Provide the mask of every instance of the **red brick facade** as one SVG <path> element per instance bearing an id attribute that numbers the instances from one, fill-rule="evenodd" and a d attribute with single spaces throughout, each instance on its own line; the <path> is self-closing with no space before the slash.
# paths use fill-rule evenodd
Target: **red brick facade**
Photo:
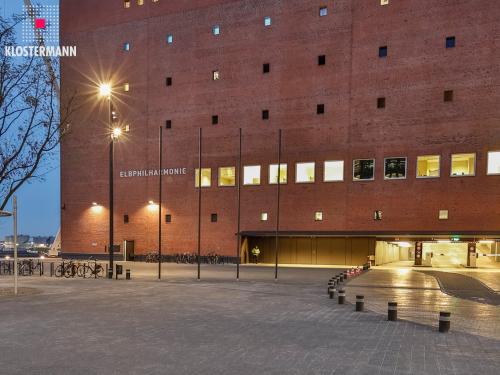
<path id="1" fill-rule="evenodd" d="M 203 167 L 212 168 L 212 187 L 202 189 L 202 252 L 235 253 L 237 187 L 217 187 L 217 167 L 237 166 L 239 127 L 243 133 L 243 165 L 261 165 L 261 185 L 241 187 L 241 230 L 247 233 L 274 232 L 276 215 L 276 186 L 268 183 L 268 165 L 277 163 L 278 129 L 282 129 L 282 162 L 288 165 L 288 184 L 281 186 L 280 230 L 294 233 L 373 236 L 377 234 L 405 235 L 442 233 L 500 237 L 500 175 L 487 175 L 487 152 L 500 150 L 500 4 L 495 0 L 431 0 L 411 1 L 394 0 L 382 7 L 379 0 L 174 0 L 145 1 L 141 7 L 133 0 L 127 10 L 121 0 L 61 0 L 61 40 L 64 45 L 77 45 L 77 57 L 62 59 L 62 95 L 76 91 L 86 102 L 72 123 L 72 131 L 62 142 L 62 250 L 68 253 L 104 253 L 108 232 L 108 137 L 106 101 L 97 97 L 97 83 L 107 81 L 114 83 L 114 101 L 121 120 L 130 125 L 130 131 L 115 146 L 115 243 L 133 239 L 136 253 L 144 253 L 157 248 L 157 211 L 148 210 L 148 201 L 158 199 L 158 177 L 121 178 L 119 172 L 158 168 L 158 129 L 171 119 L 173 128 L 164 130 L 164 166 L 171 168 L 187 168 L 186 174 L 164 177 L 164 212 L 172 215 L 172 223 L 162 223 L 164 252 L 190 252 L 196 248 L 198 200 L 193 178 L 198 158 L 198 129 L 203 127 Z M 450 155 L 456 153 L 476 153 L 475 177 L 450 177 Z M 441 155 L 440 178 L 416 179 L 417 155 Z M 384 180 L 384 157 L 407 157 L 407 179 Z M 364 158 L 375 158 L 375 179 L 371 181 L 352 181 L 352 162 Z M 344 182 L 323 182 L 323 161 L 344 160 Z M 295 162 L 316 162 L 314 184 L 295 184 Z M 444 90 L 453 90 L 453 102 L 443 102 Z M 456 37 L 455 48 L 444 48 L 448 36 Z M 449 220 L 438 220 L 438 210 L 449 210 Z M 377 98 L 386 97 L 386 108 L 377 108 Z M 379 58 L 379 47 L 387 46 L 388 57 Z M 321 5 L 329 7 L 327 16 L 318 16 Z M 323 221 L 314 221 L 315 211 L 323 212 Z M 220 25 L 220 36 L 212 35 L 212 26 Z M 317 115 L 317 104 L 325 105 L 325 114 Z M 383 212 L 382 220 L 373 220 L 376 209 Z M 319 55 L 326 55 L 326 65 L 318 66 Z M 270 27 L 263 26 L 266 15 L 273 19 Z M 263 74 L 263 63 L 270 63 L 270 73 Z M 220 71 L 220 80 L 213 81 L 212 71 Z M 269 110 L 269 120 L 262 120 L 263 109 Z M 268 221 L 260 221 L 261 212 L 268 212 Z M 212 126 L 212 115 L 219 115 L 219 123 Z M 218 213 L 218 222 L 211 223 L 211 213 Z M 172 77 L 172 86 L 166 86 L 165 77 Z M 166 43 L 168 34 L 173 35 L 173 44 Z M 130 90 L 124 93 L 123 84 L 129 82 Z M 130 51 L 124 51 L 124 43 L 130 43 Z M 129 223 L 124 224 L 123 215 L 129 215 Z"/>

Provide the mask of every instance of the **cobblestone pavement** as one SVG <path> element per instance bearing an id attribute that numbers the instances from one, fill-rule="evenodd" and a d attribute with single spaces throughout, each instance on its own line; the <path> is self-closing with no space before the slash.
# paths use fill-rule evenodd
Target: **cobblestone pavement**
<path id="1" fill-rule="evenodd" d="M 34 278 L 21 278 L 22 287 L 41 289 L 41 294 L 1 298 L 0 303 L 0 372 L 7 374 L 310 374 L 497 374 L 500 363 L 498 355 L 500 348 L 499 336 L 475 334 L 455 329 L 455 321 L 449 334 L 436 333 L 435 325 L 418 324 L 407 320 L 388 322 L 383 314 L 372 312 L 355 313 L 352 304 L 340 305 L 326 296 L 325 283 L 334 270 L 308 270 L 284 269 L 278 282 L 272 281 L 272 269 L 245 268 L 246 278 L 238 282 L 229 279 L 232 267 L 204 267 L 204 281 L 193 281 L 191 266 L 172 266 L 171 273 L 177 272 L 177 277 L 158 281 L 137 278 L 131 281 Z M 435 289 L 436 283 L 431 276 L 409 276 L 412 281 L 383 273 L 380 278 L 400 283 L 402 293 L 411 294 L 423 292 L 442 293 Z M 364 291 L 391 290 L 387 285 L 377 289 L 360 286 L 364 284 L 372 285 L 378 275 L 371 271 L 357 279 L 352 280 L 347 288 L 349 297 L 356 288 Z M 12 279 L 1 277 L 0 288 L 8 287 Z M 369 309 L 375 297 L 365 293 Z M 474 302 L 455 299 L 456 305 Z"/>

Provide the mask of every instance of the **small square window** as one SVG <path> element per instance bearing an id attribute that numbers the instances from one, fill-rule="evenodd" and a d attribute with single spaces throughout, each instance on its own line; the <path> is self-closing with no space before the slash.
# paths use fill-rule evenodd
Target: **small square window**
<path id="1" fill-rule="evenodd" d="M 123 5 L 124 3 L 124 8 L 130 8 L 130 0 L 124 0 Z"/>
<path id="2" fill-rule="evenodd" d="M 500 175 L 500 151 L 490 151 L 492 152 L 488 152 L 487 163 L 487 174 L 490 175 Z"/>
<path id="3" fill-rule="evenodd" d="M 407 159 L 404 157 L 395 157 L 393 158 L 384 158 L 384 177 L 386 180 L 395 179 L 406 179 L 406 173 Z"/>
<path id="4" fill-rule="evenodd" d="M 426 155 L 422 156 L 417 156 L 417 178 L 435 178 L 440 177 L 440 155 Z"/>
<path id="5" fill-rule="evenodd" d="M 380 5 L 382 6 L 387 5 L 389 4 L 389 0 L 380 0 Z"/>
<path id="6" fill-rule="evenodd" d="M 272 21 L 271 17 L 267 16 L 265 17 L 264 18 L 264 26 L 269 27 L 267 26 L 271 26 L 272 22 Z"/>
<path id="7" fill-rule="evenodd" d="M 243 171 L 243 184 L 246 185 L 260 185 L 261 183 L 261 167 L 260 165 L 256 165 L 254 166 L 244 166 Z"/>
<path id="8" fill-rule="evenodd" d="M 268 221 L 268 214 L 267 212 L 263 212 L 262 214 L 261 212 L 260 219 L 262 221 Z"/>
<path id="9" fill-rule="evenodd" d="M 344 179 L 344 161 L 325 161 L 324 164 L 324 182 L 343 181 Z"/>
<path id="10" fill-rule="evenodd" d="M 439 210 L 439 212 L 438 216 L 439 220 L 448 220 L 449 216 L 449 211 L 447 210 Z"/>
<path id="11" fill-rule="evenodd" d="M 166 77 L 166 81 L 164 82 L 166 82 L 166 86 L 172 86 L 172 77 Z"/>
<path id="12" fill-rule="evenodd" d="M 219 116 L 217 115 L 213 115 L 212 118 L 212 125 L 217 125 L 219 122 Z"/>
<path id="13" fill-rule="evenodd" d="M 211 222 L 214 223 L 218 221 L 218 215 L 216 213 L 212 213 L 211 216 Z"/>
<path id="14" fill-rule="evenodd" d="M 388 47 L 386 46 L 383 46 L 379 47 L 379 56 L 380 58 L 384 58 L 388 56 Z"/>
<path id="15" fill-rule="evenodd" d="M 445 44 L 446 48 L 454 48 L 455 46 L 456 39 L 455 36 L 451 36 L 446 38 L 446 42 Z"/>
<path id="16" fill-rule="evenodd" d="M 130 91 L 130 87 L 129 83 L 125 83 L 123 87 L 123 88 L 125 92 L 129 92 Z"/>
<path id="17" fill-rule="evenodd" d="M 270 72 L 270 64 L 268 63 L 264 63 L 263 66 L 263 73 L 266 74 Z"/>
<path id="18" fill-rule="evenodd" d="M 231 187 L 236 185 L 236 168 L 234 167 L 220 167 L 218 171 L 218 186 L 222 187 L 226 186 L 227 187 Z"/>
<path id="19" fill-rule="evenodd" d="M 382 220 L 382 212 L 381 210 L 378 210 L 374 211 L 374 220 Z"/>
<path id="20" fill-rule="evenodd" d="M 317 211 L 319 212 L 315 212 L 315 221 L 323 221 L 323 212 Z"/>
<path id="21" fill-rule="evenodd" d="M 130 44 L 129 42 L 125 42 L 123 46 L 123 50 L 128 52 L 130 49 Z"/>
<path id="22" fill-rule="evenodd" d="M 295 182 L 298 183 L 314 183 L 315 181 L 315 163 L 313 162 L 306 162 L 304 163 L 296 163 L 296 177 Z"/>
<path id="23" fill-rule="evenodd" d="M 202 168 L 201 175 L 201 186 L 204 187 L 210 187 L 211 185 L 211 168 Z M 198 188 L 200 180 L 199 182 L 200 177 L 198 168 L 196 168 L 195 171 L 195 187 Z"/>
<path id="24" fill-rule="evenodd" d="M 264 120 L 268 120 L 269 118 L 269 110 L 262 110 L 262 119 Z"/>
<path id="25" fill-rule="evenodd" d="M 269 184 L 278 184 L 278 164 L 272 164 L 270 165 L 269 166 Z M 279 183 L 282 184 L 287 184 L 287 164 L 285 163 L 280 163 L 280 170 Z"/>
<path id="26" fill-rule="evenodd" d="M 215 80 L 219 80 L 220 76 L 220 74 L 218 70 L 214 71 L 213 72 L 213 78 L 214 82 Z"/>
<path id="27" fill-rule="evenodd" d="M 318 104 L 317 107 L 317 114 L 324 114 L 325 112 L 325 108 L 324 104 Z"/>
<path id="28" fill-rule="evenodd" d="M 320 65 L 321 66 L 326 64 L 326 55 L 319 55 L 318 58 L 318 65 Z"/>
<path id="29" fill-rule="evenodd" d="M 443 98 L 444 102 L 452 102 L 454 98 L 454 94 L 453 90 L 446 90 L 445 92 L 444 90 Z"/>
<path id="30" fill-rule="evenodd" d="M 382 109 L 385 108 L 386 104 L 386 98 L 384 97 L 380 97 L 378 98 L 377 99 L 377 107 L 378 109 Z"/>
<path id="31" fill-rule="evenodd" d="M 320 17 L 327 16 L 328 12 L 328 8 L 325 6 L 323 6 L 319 8 L 319 15 Z"/>
<path id="32" fill-rule="evenodd" d="M 144 5 L 144 0 L 137 0 L 137 5 L 141 6 Z"/>
<path id="33" fill-rule="evenodd" d="M 125 224 L 128 224 L 129 222 L 129 216 L 130 215 L 126 214 L 123 216 L 123 220 Z"/>
<path id="34" fill-rule="evenodd" d="M 170 35 L 167 35 L 166 42 L 167 40 L 167 44 L 172 44 L 174 40 L 174 38 L 172 34 L 168 34 Z"/>
<path id="35" fill-rule="evenodd" d="M 171 129 L 172 127 L 172 120 L 166 120 L 165 123 L 165 128 L 167 129 Z"/>
<path id="36" fill-rule="evenodd" d="M 220 26 L 218 25 L 214 25 L 212 28 L 212 34 L 216 36 L 220 34 Z"/>
<path id="37" fill-rule="evenodd" d="M 470 176 L 475 176 L 476 153 L 469 153 L 467 154 L 451 154 L 451 177 Z"/>
<path id="38" fill-rule="evenodd" d="M 165 217 L 165 222 L 167 223 L 171 223 L 172 221 L 172 215 L 170 214 L 166 214 Z"/>
<path id="39" fill-rule="evenodd" d="M 355 181 L 370 180 L 374 180 L 375 163 L 375 159 L 354 159 L 353 162 L 353 180 Z"/>

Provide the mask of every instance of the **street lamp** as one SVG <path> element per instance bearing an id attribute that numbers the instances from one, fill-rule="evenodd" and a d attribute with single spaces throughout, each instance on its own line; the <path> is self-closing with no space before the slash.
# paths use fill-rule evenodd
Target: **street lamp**
<path id="1" fill-rule="evenodd" d="M 0 211 L 0 217 L 8 217 L 12 216 L 13 218 L 14 252 L 14 294 L 17 295 L 18 293 L 18 277 L 17 244 L 17 198 L 15 195 L 13 198 L 13 211 L 12 213 L 5 211 Z"/>

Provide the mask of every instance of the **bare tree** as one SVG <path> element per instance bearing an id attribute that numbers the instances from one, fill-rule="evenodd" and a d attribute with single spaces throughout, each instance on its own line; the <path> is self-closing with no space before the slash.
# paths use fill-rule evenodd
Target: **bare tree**
<path id="1" fill-rule="evenodd" d="M 53 166 L 54 161 L 58 155 L 58 146 L 61 139 L 69 130 L 69 117 L 74 106 L 74 99 L 76 95 L 71 96 L 65 104 L 60 103 L 58 95 L 58 78 L 58 61 L 54 59 L 49 60 L 53 70 L 47 68 L 47 58 L 35 56 L 31 57 L 16 57 L 8 56 L 3 52 L 6 46 L 15 46 L 15 26 L 22 21 L 21 17 L 15 16 L 7 20 L 0 17 L 0 210 L 4 209 L 12 195 L 24 184 L 31 180 L 38 179 Z"/>

